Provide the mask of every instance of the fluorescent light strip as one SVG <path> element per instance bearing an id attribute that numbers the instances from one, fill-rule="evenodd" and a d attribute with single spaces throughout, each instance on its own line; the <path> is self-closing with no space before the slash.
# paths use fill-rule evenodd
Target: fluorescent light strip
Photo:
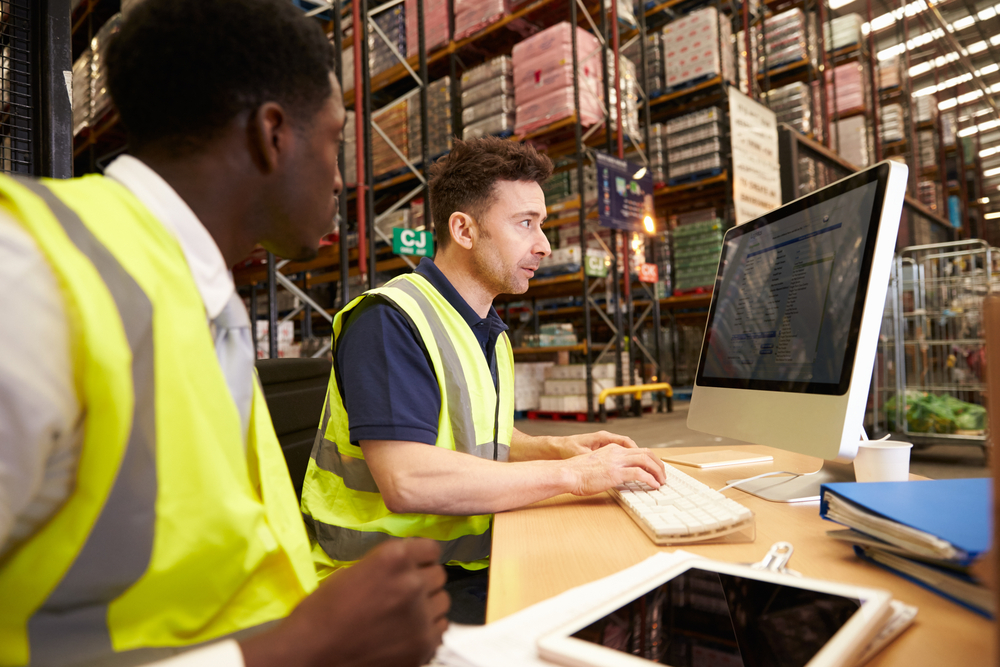
<path id="1" fill-rule="evenodd" d="M 994 176 L 1000 174 L 1000 167 L 997 168 L 991 169 L 990 169 L 983 172 L 983 176 L 985 177 L 989 177 Z"/>
<path id="2" fill-rule="evenodd" d="M 994 212 L 990 213 L 986 213 L 983 217 L 987 220 L 991 220 L 995 219 L 1000 218 L 1000 212 Z"/>

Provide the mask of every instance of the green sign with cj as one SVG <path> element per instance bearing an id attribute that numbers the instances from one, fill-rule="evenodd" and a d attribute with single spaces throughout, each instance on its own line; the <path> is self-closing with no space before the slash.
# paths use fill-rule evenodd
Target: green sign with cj
<path id="1" fill-rule="evenodd" d="M 398 255 L 408 255 L 425 256 L 429 257 L 433 255 L 433 236 L 431 231 L 418 231 L 402 228 L 393 228 L 393 252 Z"/>

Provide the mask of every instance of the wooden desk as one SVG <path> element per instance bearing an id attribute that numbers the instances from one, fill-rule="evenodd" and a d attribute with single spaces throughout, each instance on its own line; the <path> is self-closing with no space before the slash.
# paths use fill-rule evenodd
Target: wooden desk
<path id="1" fill-rule="evenodd" d="M 722 561 L 747 563 L 759 561 L 775 541 L 790 541 L 796 548 L 789 566 L 806 576 L 889 590 L 897 599 L 920 608 L 915 624 L 869 664 L 914 667 L 922 665 L 994 665 L 993 623 L 896 576 L 856 558 L 850 546 L 826 537 L 825 532 L 838 526 L 819 517 L 817 502 L 791 505 L 767 502 L 733 489 L 725 493 L 750 509 L 756 514 L 756 540 L 752 543 L 680 547 L 688 551 Z M 487 621 L 493 621 L 576 586 L 604 577 L 637 563 L 664 548 L 654 545 L 607 493 L 585 499 L 566 495 L 495 516 Z M 748 451 L 773 455 L 774 463 L 726 467 L 710 471 L 681 467 L 685 472 L 717 489 L 729 479 L 748 477 L 773 470 L 809 471 L 818 469 L 821 460 L 762 446 L 745 446 Z M 669 448 L 671 454 L 706 451 L 702 448 Z"/>

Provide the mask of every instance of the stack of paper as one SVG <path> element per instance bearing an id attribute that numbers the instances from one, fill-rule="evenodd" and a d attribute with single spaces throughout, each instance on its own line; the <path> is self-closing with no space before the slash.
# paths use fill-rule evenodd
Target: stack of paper
<path id="1" fill-rule="evenodd" d="M 954 479 L 913 482 L 843 483 L 824 485 L 821 492 L 821 516 L 846 526 L 853 530 L 828 532 L 830 536 L 853 544 L 858 555 L 992 619 L 996 609 L 993 593 L 980 585 L 970 574 L 970 565 L 990 547 L 991 523 L 990 517 L 991 479 Z"/>

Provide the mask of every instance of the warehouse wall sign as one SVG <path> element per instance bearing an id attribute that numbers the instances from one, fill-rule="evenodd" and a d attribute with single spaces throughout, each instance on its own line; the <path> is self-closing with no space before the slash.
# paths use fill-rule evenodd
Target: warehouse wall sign
<path id="1" fill-rule="evenodd" d="M 728 94 L 733 166 L 733 194 L 736 224 L 742 224 L 758 217 L 780 206 L 782 202 L 778 148 L 777 122 L 775 113 L 730 86 Z"/>
<path id="2" fill-rule="evenodd" d="M 393 252 L 398 255 L 433 256 L 433 233 L 430 231 L 419 231 L 403 228 L 393 228 Z"/>
<path id="3" fill-rule="evenodd" d="M 599 225 L 603 227 L 640 233 L 643 229 L 643 217 L 653 214 L 653 185 L 652 174 L 643 166 L 623 159 L 619 159 L 595 150 L 597 174 L 597 189 Z"/>

